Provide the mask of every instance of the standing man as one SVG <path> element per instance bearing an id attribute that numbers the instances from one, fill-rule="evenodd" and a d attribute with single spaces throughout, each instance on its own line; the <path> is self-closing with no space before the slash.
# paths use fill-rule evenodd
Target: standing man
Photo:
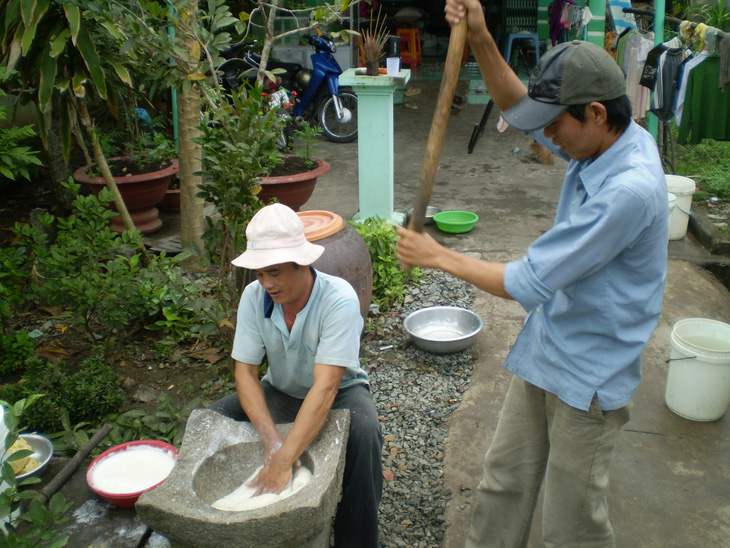
<path id="1" fill-rule="evenodd" d="M 542 531 L 546 547 L 614 547 L 614 538 L 606 503 L 609 465 L 620 431 L 629 419 L 630 402 L 641 377 L 641 354 L 659 320 L 665 283 L 668 233 L 666 184 L 656 146 L 650 135 L 631 120 L 630 102 L 625 95 L 623 73 L 607 53 L 595 45 L 577 41 L 561 44 L 542 56 L 526 89 L 504 60 L 486 26 L 479 0 L 446 0 L 446 19 L 453 25 L 466 17 L 469 41 L 490 94 L 510 125 L 528 133 L 569 160 L 553 227 L 530 245 L 524 258 L 501 265 L 463 256 L 442 246 L 426 234 L 401 229 L 397 256 L 404 264 L 443 269 L 494 295 L 518 301 L 528 313 L 523 328 L 503 365 L 514 374 L 484 466 L 467 547 L 526 547 L 538 493 L 544 482 L 545 491 Z"/>
<path id="2" fill-rule="evenodd" d="M 335 545 L 339 548 L 378 547 L 378 507 L 382 491 L 381 449 L 383 444 L 379 420 L 369 389 L 368 376 L 359 363 L 360 336 L 363 324 L 357 294 L 347 281 L 318 271 L 309 266 L 319 258 L 325 248 L 306 241 L 302 222 L 295 212 L 280 203 L 262 208 L 251 220 L 246 230 L 247 251 L 233 261 L 233 265 L 254 270 L 257 280 L 246 286 L 240 301 L 232 355 L 235 361 L 236 392 L 212 404 L 211 409 L 236 420 L 247 420 L 253 423 L 264 445 L 264 467 L 253 482 L 258 494 L 270 492 L 279 493 L 287 486 L 299 458 L 320 431 L 330 409 L 350 409 L 350 425 L 341 497 L 334 523 Z M 275 427 L 275 423 L 294 422 L 288 435 L 284 438 Z M 267 374 L 259 381 L 259 367 L 265 355 L 269 364 Z"/>

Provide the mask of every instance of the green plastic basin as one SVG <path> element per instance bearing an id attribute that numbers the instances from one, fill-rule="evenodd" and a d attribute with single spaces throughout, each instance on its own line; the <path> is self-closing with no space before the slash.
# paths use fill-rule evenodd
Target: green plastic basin
<path id="1" fill-rule="evenodd" d="M 478 219 L 477 215 L 473 213 L 464 211 L 443 211 L 433 216 L 433 219 L 436 223 L 438 228 L 442 231 L 450 233 L 463 233 L 471 231 Z"/>

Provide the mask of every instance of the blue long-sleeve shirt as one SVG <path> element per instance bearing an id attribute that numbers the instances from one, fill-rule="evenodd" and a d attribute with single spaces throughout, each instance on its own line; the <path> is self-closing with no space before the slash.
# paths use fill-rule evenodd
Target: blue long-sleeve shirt
<path id="1" fill-rule="evenodd" d="M 566 172 L 554 226 L 534 242 L 521 260 L 508 263 L 505 273 L 505 289 L 528 312 L 524 327 L 505 362 L 506 368 L 527 381 L 558 396 L 564 403 L 587 411 L 595 393 L 603 410 L 621 408 L 629 403 L 641 379 L 641 355 L 659 320 L 666 276 L 668 225 L 668 199 L 666 183 L 656 145 L 648 132 L 632 122 L 615 143 L 595 160 L 571 161 Z M 553 146 L 540 132 L 534 137 Z"/>

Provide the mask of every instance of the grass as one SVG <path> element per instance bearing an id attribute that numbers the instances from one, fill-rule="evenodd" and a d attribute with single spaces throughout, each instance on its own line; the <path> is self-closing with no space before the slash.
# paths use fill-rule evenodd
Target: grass
<path id="1" fill-rule="evenodd" d="M 715 196 L 719 198 L 730 198 L 730 142 L 722 142 L 709 139 L 695 145 L 678 145 L 676 162 L 677 168 L 677 174 L 692 178 L 697 184 L 700 192 L 695 194 L 695 200 L 704 199 L 708 196 Z"/>

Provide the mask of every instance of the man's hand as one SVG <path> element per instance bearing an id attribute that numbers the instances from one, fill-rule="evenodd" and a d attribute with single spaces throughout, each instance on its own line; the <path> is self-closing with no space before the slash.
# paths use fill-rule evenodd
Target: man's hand
<path id="1" fill-rule="evenodd" d="M 431 268 L 441 268 L 439 265 L 439 259 L 445 249 L 427 233 L 419 233 L 415 231 L 399 227 L 395 228 L 400 237 L 397 244 L 396 257 L 405 265 L 409 267 L 417 266 Z"/>
<path id="2" fill-rule="evenodd" d="M 482 6 L 480 0 L 447 0 L 444 10 L 447 21 L 452 25 L 456 25 L 465 17 L 467 18 L 468 38 L 470 44 L 472 40 L 485 39 L 493 40 L 492 35 L 488 32 Z"/>
<path id="3" fill-rule="evenodd" d="M 265 459 L 264 466 L 257 476 L 247 485 L 250 487 L 258 487 L 253 496 L 257 496 L 266 493 L 273 493 L 280 494 L 289 484 L 292 477 L 292 466 L 279 456 L 277 458 L 277 453 L 273 453 L 270 458 Z"/>

